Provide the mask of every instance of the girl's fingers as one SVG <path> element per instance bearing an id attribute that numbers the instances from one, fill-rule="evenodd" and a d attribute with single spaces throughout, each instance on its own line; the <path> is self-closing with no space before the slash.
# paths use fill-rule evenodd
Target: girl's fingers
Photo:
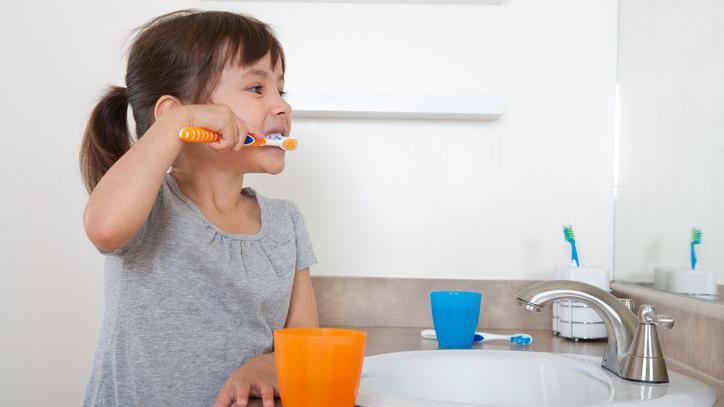
<path id="1" fill-rule="evenodd" d="M 209 147 L 215 150 L 220 151 L 228 150 L 232 148 L 238 143 L 239 137 L 237 130 L 233 126 L 229 126 L 221 132 L 222 139 L 216 142 L 208 143 Z"/>
<path id="2" fill-rule="evenodd" d="M 247 406 L 248 402 L 249 395 L 250 389 L 250 383 L 242 381 L 235 384 L 235 393 L 236 405 L 242 407 Z"/>
<path id="3" fill-rule="evenodd" d="M 264 138 L 264 133 L 258 129 L 255 128 L 237 118 L 236 124 L 239 129 L 240 135 L 246 136 L 246 134 L 250 134 L 257 138 Z"/>
<path id="4" fill-rule="evenodd" d="M 233 148 L 233 150 L 238 152 L 239 151 L 244 147 L 246 138 L 246 134 L 239 133 L 239 138 L 236 144 Z"/>
<path id="5" fill-rule="evenodd" d="M 235 152 L 241 150 L 244 146 L 247 135 L 250 135 L 258 139 L 264 139 L 264 134 L 256 130 L 250 126 L 238 119 L 237 124 L 239 131 L 239 140 L 237 144 L 234 148 Z"/>
<path id="6" fill-rule="evenodd" d="M 224 386 L 219 394 L 215 400 L 214 407 L 229 407 L 233 401 L 234 395 L 234 388 L 231 383 L 227 382 Z"/>
<path id="7" fill-rule="evenodd" d="M 227 132 L 226 134 L 222 134 L 221 140 L 214 142 L 209 143 L 208 146 L 213 149 L 217 151 L 221 151 L 228 150 L 234 147 L 238 140 L 238 136 L 234 137 L 230 137 Z"/>
<path id="8" fill-rule="evenodd" d="M 223 106 L 220 121 L 222 123 L 218 132 L 221 134 L 222 139 L 217 142 L 209 143 L 209 147 L 218 151 L 221 151 L 231 149 L 235 147 L 239 139 L 239 128 L 237 124 L 238 119 L 230 108 Z"/>
<path id="9" fill-rule="evenodd" d="M 274 407 L 274 391 L 272 385 L 268 383 L 259 384 L 260 391 L 262 399 L 263 405 L 265 407 Z"/>

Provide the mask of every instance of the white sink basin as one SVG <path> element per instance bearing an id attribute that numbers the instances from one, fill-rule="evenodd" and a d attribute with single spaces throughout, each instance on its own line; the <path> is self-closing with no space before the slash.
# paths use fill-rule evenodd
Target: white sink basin
<path id="1" fill-rule="evenodd" d="M 600 367 L 600 357 L 519 351 L 479 350 L 436 350 L 385 354 L 365 358 L 357 404 L 366 407 L 391 406 L 399 407 L 484 406 L 553 406 L 557 407 L 599 405 L 628 406 L 712 406 L 716 399 L 714 392 L 707 385 L 669 370 L 670 384 L 649 385 L 622 380 Z"/>

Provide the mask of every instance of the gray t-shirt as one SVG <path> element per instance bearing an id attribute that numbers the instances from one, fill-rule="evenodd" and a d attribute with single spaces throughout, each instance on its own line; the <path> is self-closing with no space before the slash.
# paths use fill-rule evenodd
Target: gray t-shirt
<path id="1" fill-rule="evenodd" d="M 209 222 L 194 203 L 182 194 L 174 178 L 167 174 L 147 221 L 125 247 L 107 254 L 105 266 L 105 308 L 102 329 L 85 398 L 84 406 L 211 406 L 226 380 L 245 361 L 273 350 L 273 331 L 285 325 L 295 273 L 317 262 L 303 219 L 296 206 L 290 201 L 264 198 L 248 187 L 241 192 L 257 199 L 261 213 L 261 230 L 255 235 L 225 233 Z"/>

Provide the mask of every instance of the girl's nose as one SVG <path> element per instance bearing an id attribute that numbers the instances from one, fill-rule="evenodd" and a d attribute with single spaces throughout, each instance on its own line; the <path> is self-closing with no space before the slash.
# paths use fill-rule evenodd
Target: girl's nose
<path id="1" fill-rule="evenodd" d="M 291 112 L 291 107 L 289 103 L 284 99 L 280 95 L 277 100 L 276 100 L 272 109 L 272 114 L 276 116 L 281 115 L 289 115 Z"/>

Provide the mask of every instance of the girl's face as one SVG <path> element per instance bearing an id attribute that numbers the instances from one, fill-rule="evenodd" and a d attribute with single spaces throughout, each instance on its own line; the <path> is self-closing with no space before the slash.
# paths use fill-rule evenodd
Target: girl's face
<path id="1" fill-rule="evenodd" d="M 235 114 L 251 129 L 266 135 L 278 133 L 290 137 L 291 125 L 291 106 L 283 99 L 284 79 L 281 60 L 272 68 L 271 57 L 268 53 L 264 58 L 249 66 L 227 65 L 222 72 L 219 81 L 210 98 L 211 103 L 228 105 Z M 278 174 L 284 169 L 285 151 L 276 147 L 247 147 L 238 152 L 234 151 L 217 152 L 210 149 L 204 154 L 222 166 L 241 173 L 263 173 Z"/>

